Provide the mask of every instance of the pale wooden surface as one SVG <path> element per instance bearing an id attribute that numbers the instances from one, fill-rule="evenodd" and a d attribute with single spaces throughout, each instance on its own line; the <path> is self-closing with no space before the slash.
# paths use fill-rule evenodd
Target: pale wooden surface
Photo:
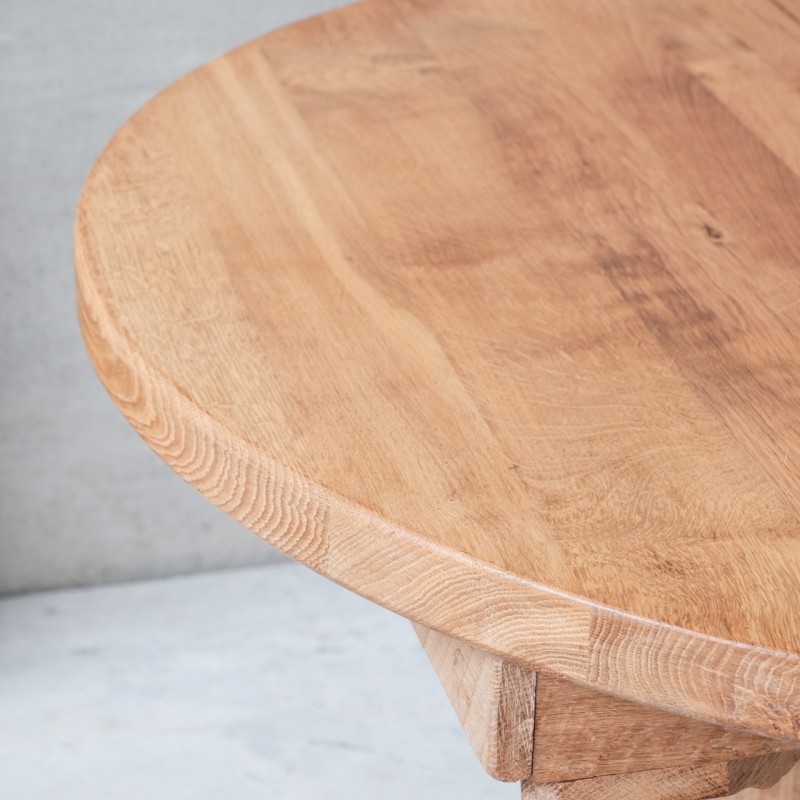
<path id="1" fill-rule="evenodd" d="M 505 781 L 517 781 L 531 776 L 537 673 L 419 625 L 414 625 L 415 630 L 454 707 L 466 735 L 485 770 L 494 778 Z"/>
<path id="2" fill-rule="evenodd" d="M 549 674 L 541 673 L 536 678 L 535 736 L 533 742 L 532 778 L 536 783 L 543 784 L 601 776 L 738 760 L 781 750 L 797 749 L 797 743 L 788 743 L 675 715 L 599 693 Z M 794 757 L 800 759 L 800 752 L 795 752 Z"/>
<path id="3" fill-rule="evenodd" d="M 417 624 L 415 630 L 451 700 L 467 736 L 486 771 L 500 780 L 525 780 L 524 794 L 534 797 L 635 797 L 650 800 L 649 795 L 677 800 L 697 800 L 701 797 L 728 795 L 743 786 L 770 786 L 800 757 L 796 742 L 791 753 L 786 742 L 680 717 L 594 691 L 547 673 L 536 673 Z M 792 798 L 794 778 L 787 778 L 761 800 L 780 800 L 782 793 Z"/>
<path id="4" fill-rule="evenodd" d="M 777 783 L 770 788 L 766 789 L 745 789 L 733 796 L 738 800 L 798 800 L 800 797 L 800 767 L 796 766 Z"/>
<path id="5" fill-rule="evenodd" d="M 703 800 L 727 796 L 749 786 L 771 786 L 793 766 L 800 755 L 796 753 L 778 753 L 730 762 L 720 762 L 697 766 L 677 767 L 615 775 L 551 784 L 523 783 L 522 800 Z M 776 800 L 765 793 L 761 800 Z M 757 800 L 761 795 L 755 794 L 752 799 Z"/>
<path id="6" fill-rule="evenodd" d="M 313 568 L 406 616 L 515 661 L 665 709 L 776 736 L 800 739 L 800 483 L 798 212 L 800 41 L 794 3 L 648 0 L 632 3 L 501 0 L 372 0 L 258 39 L 177 83 L 148 105 L 119 132 L 87 180 L 77 216 L 76 257 L 82 328 L 97 371 L 127 418 L 174 469 L 243 524 Z"/>

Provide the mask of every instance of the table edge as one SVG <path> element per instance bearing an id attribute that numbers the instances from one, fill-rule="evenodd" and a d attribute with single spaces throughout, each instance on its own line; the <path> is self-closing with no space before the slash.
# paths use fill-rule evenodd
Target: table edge
<path id="1" fill-rule="evenodd" d="M 529 668 L 549 670 L 592 688 L 669 711 L 778 738 L 800 741 L 800 655 L 717 638 L 643 617 L 528 580 L 409 531 L 333 493 L 280 464 L 209 416 L 151 363 L 117 321 L 106 304 L 83 238 L 80 203 L 74 239 L 79 324 L 92 364 L 113 401 L 148 445 L 177 473 L 221 509 L 269 543 L 333 581 L 409 619 Z M 446 604 L 437 601 L 444 593 L 449 597 Z"/>

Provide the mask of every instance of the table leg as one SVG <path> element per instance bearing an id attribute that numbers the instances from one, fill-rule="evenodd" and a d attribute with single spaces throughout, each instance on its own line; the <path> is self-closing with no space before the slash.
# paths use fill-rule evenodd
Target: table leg
<path id="1" fill-rule="evenodd" d="M 795 764 L 800 756 L 792 751 L 727 762 L 717 762 L 693 766 L 641 771 L 548 784 L 538 784 L 531 780 L 523 782 L 522 800 L 637 800 L 702 800 L 706 798 L 741 797 L 738 793 L 744 786 L 771 786 Z M 762 798 L 762 793 L 755 789 L 747 789 L 753 799 Z"/>
<path id="2" fill-rule="evenodd" d="M 800 758 L 799 744 L 772 739 L 657 710 L 610 695 L 606 695 L 551 674 L 534 672 L 421 626 L 414 627 L 451 700 L 467 736 L 487 772 L 500 780 L 522 780 L 522 800 L 693 800 L 736 796 L 741 800 L 800 800 L 794 774 L 765 794 L 746 787 L 772 787 Z"/>
<path id="3" fill-rule="evenodd" d="M 752 788 L 746 789 L 735 795 L 736 800 L 800 800 L 800 765 L 797 765 L 779 781 L 770 788 L 761 790 Z"/>

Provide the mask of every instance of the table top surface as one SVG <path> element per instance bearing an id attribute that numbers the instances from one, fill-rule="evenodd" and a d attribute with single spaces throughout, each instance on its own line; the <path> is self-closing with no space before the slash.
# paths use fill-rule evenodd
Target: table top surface
<path id="1" fill-rule="evenodd" d="M 196 71 L 159 95 L 118 132 L 88 178 L 77 215 L 76 256 L 82 328 L 97 371 L 125 415 L 173 468 L 241 522 L 301 562 L 402 614 L 503 655 L 636 700 L 777 736 L 800 738 L 800 13 L 798 3 L 515 0 L 370 0 L 269 34 Z"/>

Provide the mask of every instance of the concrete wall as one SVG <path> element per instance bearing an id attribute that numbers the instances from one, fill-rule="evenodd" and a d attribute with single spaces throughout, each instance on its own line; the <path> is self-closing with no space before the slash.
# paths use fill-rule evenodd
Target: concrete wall
<path id="1" fill-rule="evenodd" d="M 330 0 L 4 0 L 0 5 L 0 396 L 0 593 L 132 579 L 266 562 L 278 554 L 215 509 L 179 479 L 147 449 L 114 408 L 93 373 L 80 340 L 75 317 L 72 266 L 72 221 L 77 197 L 89 166 L 117 127 L 160 88 L 201 63 L 265 31 L 343 3 Z"/>

